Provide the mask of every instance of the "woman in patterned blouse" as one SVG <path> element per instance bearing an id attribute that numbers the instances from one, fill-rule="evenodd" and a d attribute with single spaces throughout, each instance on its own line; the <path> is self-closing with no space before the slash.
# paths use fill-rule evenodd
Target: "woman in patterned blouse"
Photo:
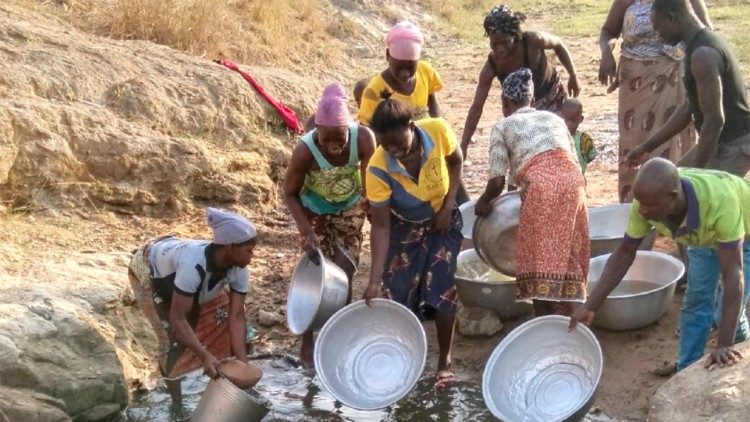
<path id="1" fill-rule="evenodd" d="M 490 179 L 484 192 L 476 204 L 477 216 L 490 213 L 492 201 L 503 191 L 507 173 L 521 192 L 522 202 L 519 221 L 516 284 L 516 299 L 533 303 L 535 315 L 557 314 L 568 315 L 586 298 L 586 287 L 589 265 L 589 243 L 588 220 L 585 202 L 585 182 L 571 145 L 571 138 L 565 122 L 553 112 L 534 110 L 532 72 L 528 69 L 521 69 L 509 75 L 503 83 L 502 107 L 505 119 L 493 127 L 491 134 L 490 161 Z"/>

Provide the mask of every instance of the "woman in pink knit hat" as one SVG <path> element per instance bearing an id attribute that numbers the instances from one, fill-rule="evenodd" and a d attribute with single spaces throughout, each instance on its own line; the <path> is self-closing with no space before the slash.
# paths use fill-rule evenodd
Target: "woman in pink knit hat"
<path id="1" fill-rule="evenodd" d="M 388 63 L 388 67 L 369 81 L 362 95 L 358 116 L 360 123 L 368 125 L 375 109 L 381 100 L 381 92 L 386 91 L 390 92 L 393 99 L 406 102 L 415 107 L 415 120 L 431 117 L 439 117 L 440 113 L 435 93 L 443 89 L 443 83 L 438 73 L 428 62 L 420 60 L 421 51 L 424 40 L 421 30 L 412 22 L 402 21 L 389 30 L 386 37 L 386 59 Z"/>
<path id="2" fill-rule="evenodd" d="M 302 249 L 313 258 L 317 249 L 346 272 L 349 283 L 349 301 L 351 297 L 351 282 L 358 266 L 365 212 L 359 205 L 364 197 L 364 173 L 375 146 L 375 137 L 368 127 L 351 122 L 346 92 L 340 84 L 335 83 L 326 87 L 314 115 L 315 128 L 303 136 L 300 142 L 293 151 L 284 184 L 284 198 L 299 231 Z M 313 364 L 313 332 L 303 334 L 300 356 L 304 364 L 311 368 Z"/>

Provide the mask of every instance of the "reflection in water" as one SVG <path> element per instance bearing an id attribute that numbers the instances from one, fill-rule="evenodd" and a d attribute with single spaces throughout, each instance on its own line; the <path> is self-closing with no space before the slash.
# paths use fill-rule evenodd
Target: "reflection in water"
<path id="1" fill-rule="evenodd" d="M 424 377 L 410 394 L 395 405 L 379 411 L 359 411 L 343 406 L 321 387 L 318 380 L 311 377 L 310 372 L 303 370 L 295 358 L 288 356 L 276 356 L 256 361 L 264 370 L 264 377 L 256 387 L 257 391 L 274 405 L 262 422 L 313 421 L 331 422 L 335 421 L 390 422 L 402 421 L 469 422 L 478 422 L 495 420 L 484 404 L 480 384 L 460 382 L 443 392 L 435 392 L 433 388 L 434 379 L 430 376 Z M 160 421 L 188 421 L 209 379 L 197 371 L 187 376 L 183 382 L 184 408 L 177 411 L 170 409 L 171 400 L 163 384 L 147 393 L 134 396 L 126 412 L 127 420 L 133 422 Z M 611 420 L 601 413 L 595 416 L 589 414 L 584 421 L 602 422 Z"/>
<path id="2" fill-rule="evenodd" d="M 470 421 L 493 420 L 484 404 L 480 386 L 473 383 L 460 383 L 441 393 L 433 391 L 433 377 L 427 377 L 420 381 L 414 391 L 394 406 L 378 411 L 359 411 L 343 406 L 324 390 L 317 379 L 312 378 L 310 373 L 299 366 L 295 358 L 279 356 L 257 361 L 264 371 L 264 377 L 255 389 L 274 405 L 263 422 L 308 420 L 313 421 Z M 127 412 L 127 420 L 134 422 L 157 421 L 187 421 L 197 405 L 208 380 L 198 371 L 186 377 L 183 383 L 184 404 L 182 410 L 176 411 L 170 408 L 171 402 L 168 393 L 163 385 L 147 393 L 135 396 Z"/>

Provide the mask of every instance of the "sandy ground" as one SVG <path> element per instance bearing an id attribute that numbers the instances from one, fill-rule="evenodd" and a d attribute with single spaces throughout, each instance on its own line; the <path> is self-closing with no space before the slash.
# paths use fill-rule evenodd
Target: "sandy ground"
<path id="1" fill-rule="evenodd" d="M 61 214 L 53 210 L 29 215 L 6 215 L 0 218 L 0 249 L 6 257 L 0 269 L 16 276 L 25 276 L 32 268 L 41 269 L 45 262 L 64 261 L 71 251 L 129 251 L 151 237 L 169 232 L 183 236 L 208 237 L 202 215 L 194 215 L 175 220 L 163 220 L 108 213 L 91 213 L 85 211 Z M 605 372 L 595 406 L 614 419 L 645 419 L 647 400 L 664 380 L 648 374 L 650 370 L 676 355 L 676 331 L 680 299 L 677 295 L 667 314 L 655 325 L 639 330 L 619 333 L 596 330 L 605 353 Z M 582 128 L 593 133 L 602 152 L 587 174 L 590 205 L 616 202 L 616 95 L 606 96 L 595 80 L 597 60 L 595 38 L 567 40 L 581 76 L 586 119 Z M 261 231 L 259 248 L 251 265 L 253 291 L 247 300 L 249 321 L 256 321 L 258 309 L 285 313 L 286 293 L 290 276 L 298 255 L 298 238 L 293 222 L 285 209 L 280 208 L 258 220 Z M 466 113 L 473 97 L 476 78 L 487 53 L 486 48 L 467 46 L 447 39 L 433 45 L 433 60 L 446 83 L 446 89 L 438 97 L 446 117 L 460 135 Z M 491 93 L 474 143 L 471 147 L 464 176 L 471 194 L 475 196 L 483 189 L 486 173 L 489 129 L 500 117 L 499 89 L 495 88 Z M 457 334 L 454 343 L 454 363 L 458 376 L 466 380 L 480 381 L 484 363 L 494 347 L 518 322 L 507 322 L 502 334 L 486 339 L 465 338 Z M 295 351 L 299 342 L 281 325 L 260 328 L 263 332 L 256 348 Z M 360 297 L 369 271 L 369 242 L 366 241 L 359 273 L 355 283 L 355 298 Z M 433 370 L 437 354 L 432 324 L 426 324 L 430 336 L 429 371 Z M 674 251 L 668 242 L 659 242 L 659 249 Z M 122 277 L 127 277 L 123 266 Z"/>

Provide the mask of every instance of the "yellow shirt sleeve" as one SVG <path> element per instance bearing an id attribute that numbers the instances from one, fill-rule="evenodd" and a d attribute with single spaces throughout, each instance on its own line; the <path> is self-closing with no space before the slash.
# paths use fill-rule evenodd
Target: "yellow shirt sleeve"
<path id="1" fill-rule="evenodd" d="M 648 235 L 653 227 L 639 212 L 639 204 L 637 200 L 634 200 L 632 204 L 628 223 L 626 229 L 626 235 L 633 239 L 641 239 Z"/>
<path id="2" fill-rule="evenodd" d="M 361 124 L 369 125 L 371 119 L 377 106 L 380 101 L 380 92 L 383 89 L 377 81 L 378 77 L 376 77 L 368 84 L 363 93 L 358 115 L 358 119 Z"/>
<path id="3" fill-rule="evenodd" d="M 455 150 L 458 144 L 457 138 L 455 133 L 450 126 L 444 119 L 440 119 L 442 127 L 441 146 L 444 156 L 448 156 L 452 154 Z"/>
<path id="4" fill-rule="evenodd" d="M 443 89 L 444 85 L 442 80 L 439 74 L 432 66 L 432 65 L 425 61 L 420 61 L 421 67 L 420 65 L 421 77 L 427 81 L 428 91 L 428 95 L 433 94 Z"/>
<path id="5" fill-rule="evenodd" d="M 391 188 L 384 178 L 387 173 L 384 168 L 373 164 L 376 163 L 385 162 L 384 156 L 384 152 L 381 147 L 378 147 L 372 157 L 366 172 L 366 196 L 372 207 L 379 207 L 389 205 L 392 192 Z"/>

